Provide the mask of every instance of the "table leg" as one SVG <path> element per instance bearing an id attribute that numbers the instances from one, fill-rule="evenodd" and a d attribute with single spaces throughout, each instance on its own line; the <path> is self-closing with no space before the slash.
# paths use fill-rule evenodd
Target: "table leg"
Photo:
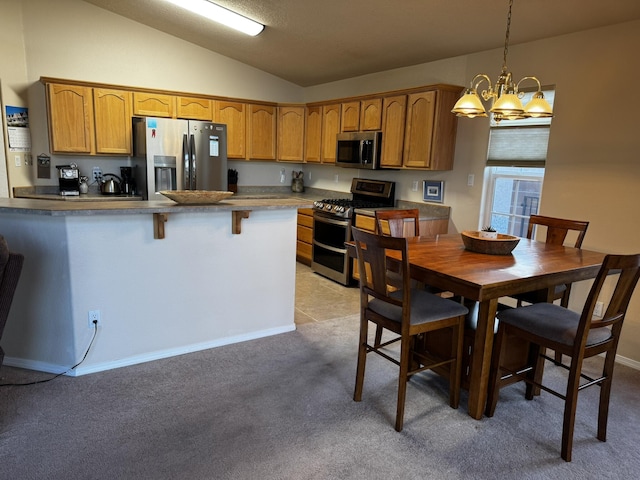
<path id="1" fill-rule="evenodd" d="M 480 302 L 478 313 L 477 327 L 474 341 L 470 375 L 469 395 L 468 406 L 469 415 L 475 419 L 481 419 L 484 411 L 487 395 L 488 381 L 491 359 L 493 341 L 495 317 L 498 303 L 498 299 L 492 299 Z"/>

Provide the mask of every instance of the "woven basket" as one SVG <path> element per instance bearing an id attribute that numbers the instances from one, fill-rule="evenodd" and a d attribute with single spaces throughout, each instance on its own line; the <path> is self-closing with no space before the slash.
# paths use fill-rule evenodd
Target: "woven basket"
<path id="1" fill-rule="evenodd" d="M 500 233 L 496 239 L 479 238 L 479 231 L 464 231 L 460 233 L 466 249 L 478 253 L 494 255 L 509 255 L 519 242 L 521 238 Z"/>
<path id="2" fill-rule="evenodd" d="M 226 198 L 233 195 L 235 193 L 228 191 L 216 191 L 194 190 L 174 190 L 172 191 L 160 191 L 159 193 L 180 204 L 215 204 Z"/>

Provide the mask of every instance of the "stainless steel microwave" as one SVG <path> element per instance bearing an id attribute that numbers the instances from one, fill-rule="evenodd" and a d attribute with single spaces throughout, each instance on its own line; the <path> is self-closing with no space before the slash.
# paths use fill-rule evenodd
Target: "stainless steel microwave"
<path id="1" fill-rule="evenodd" d="M 339 133 L 337 136 L 336 166 L 367 169 L 378 169 L 379 165 L 382 135 L 381 131 L 372 131 L 370 132 L 361 132 Z"/>

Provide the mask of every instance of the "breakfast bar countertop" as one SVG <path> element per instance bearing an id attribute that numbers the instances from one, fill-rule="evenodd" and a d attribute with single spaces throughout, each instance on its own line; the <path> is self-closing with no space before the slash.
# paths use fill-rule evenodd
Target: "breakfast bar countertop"
<path id="1" fill-rule="evenodd" d="M 0 212 L 52 216 L 108 215 L 117 214 L 174 213 L 212 212 L 221 211 L 256 210 L 272 210 L 298 208 L 311 208 L 312 200 L 294 196 L 252 196 L 240 196 L 226 199 L 214 204 L 192 205 L 180 205 L 170 200 L 164 201 L 141 201 L 117 200 L 96 202 L 66 201 L 23 198 L 6 198 L 0 199 Z"/>

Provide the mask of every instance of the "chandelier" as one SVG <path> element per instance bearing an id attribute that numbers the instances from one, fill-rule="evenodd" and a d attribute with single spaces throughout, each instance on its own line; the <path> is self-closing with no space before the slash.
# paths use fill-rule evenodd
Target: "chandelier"
<path id="1" fill-rule="evenodd" d="M 540 82 L 536 77 L 530 76 L 524 77 L 514 85 L 511 72 L 507 71 L 507 58 L 513 0 L 509 0 L 509 7 L 505 39 L 502 70 L 495 84 L 491 84 L 490 78 L 485 74 L 479 74 L 475 76 L 461 98 L 457 102 L 451 112 L 460 117 L 487 117 L 486 111 L 480 99 L 480 94 L 485 101 L 492 100 L 492 105 L 489 110 L 493 115 L 495 121 L 529 118 L 553 117 L 552 108 L 544 98 Z M 525 94 L 520 89 L 520 83 L 532 79 L 537 85 L 537 90 L 530 101 L 524 107 L 521 100 Z M 489 85 L 487 89 L 478 94 L 478 88 L 485 79 Z"/>

